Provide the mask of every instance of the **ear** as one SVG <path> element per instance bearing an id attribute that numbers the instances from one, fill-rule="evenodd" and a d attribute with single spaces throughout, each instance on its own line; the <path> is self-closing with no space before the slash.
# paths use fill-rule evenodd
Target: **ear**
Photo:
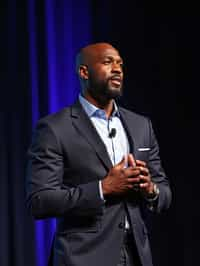
<path id="1" fill-rule="evenodd" d="M 88 78 L 88 67 L 85 65 L 80 65 L 79 68 L 79 70 L 78 70 L 80 78 L 87 80 Z"/>

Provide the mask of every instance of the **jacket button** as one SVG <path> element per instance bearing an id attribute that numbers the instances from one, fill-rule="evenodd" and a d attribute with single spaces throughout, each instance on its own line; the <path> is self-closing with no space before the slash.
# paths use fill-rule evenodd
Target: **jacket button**
<path id="1" fill-rule="evenodd" d="M 120 229 L 124 229 L 125 225 L 124 222 L 120 222 L 118 226 Z"/>

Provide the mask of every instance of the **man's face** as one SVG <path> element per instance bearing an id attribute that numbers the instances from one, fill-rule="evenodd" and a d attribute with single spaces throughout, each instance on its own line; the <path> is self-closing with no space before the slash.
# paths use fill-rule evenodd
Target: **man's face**
<path id="1" fill-rule="evenodd" d="M 88 92 L 96 99 L 103 99 L 108 100 L 117 98 L 122 95 L 123 75 L 123 63 L 121 58 L 117 50 L 116 50 L 111 46 L 106 46 L 102 46 L 96 47 L 94 52 L 91 57 L 89 61 L 88 68 Z"/>

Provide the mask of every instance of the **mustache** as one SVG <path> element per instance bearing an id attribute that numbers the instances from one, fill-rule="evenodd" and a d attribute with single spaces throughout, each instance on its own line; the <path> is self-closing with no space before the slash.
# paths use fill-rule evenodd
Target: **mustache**
<path id="1" fill-rule="evenodd" d="M 115 74 L 108 78 L 110 80 L 116 80 L 122 82 L 123 81 L 123 77 L 122 79 L 121 75 L 117 74 Z"/>

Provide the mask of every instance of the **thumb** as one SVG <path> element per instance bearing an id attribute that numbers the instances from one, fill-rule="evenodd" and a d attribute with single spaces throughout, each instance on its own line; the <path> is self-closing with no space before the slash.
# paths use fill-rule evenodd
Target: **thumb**
<path id="1" fill-rule="evenodd" d="M 124 156 L 123 156 L 121 161 L 115 165 L 117 167 L 124 168 L 127 162 L 127 158 Z"/>
<path id="2" fill-rule="evenodd" d="M 134 166 L 136 166 L 136 162 L 134 157 L 133 154 L 128 154 L 128 166 L 136 167 Z"/>

